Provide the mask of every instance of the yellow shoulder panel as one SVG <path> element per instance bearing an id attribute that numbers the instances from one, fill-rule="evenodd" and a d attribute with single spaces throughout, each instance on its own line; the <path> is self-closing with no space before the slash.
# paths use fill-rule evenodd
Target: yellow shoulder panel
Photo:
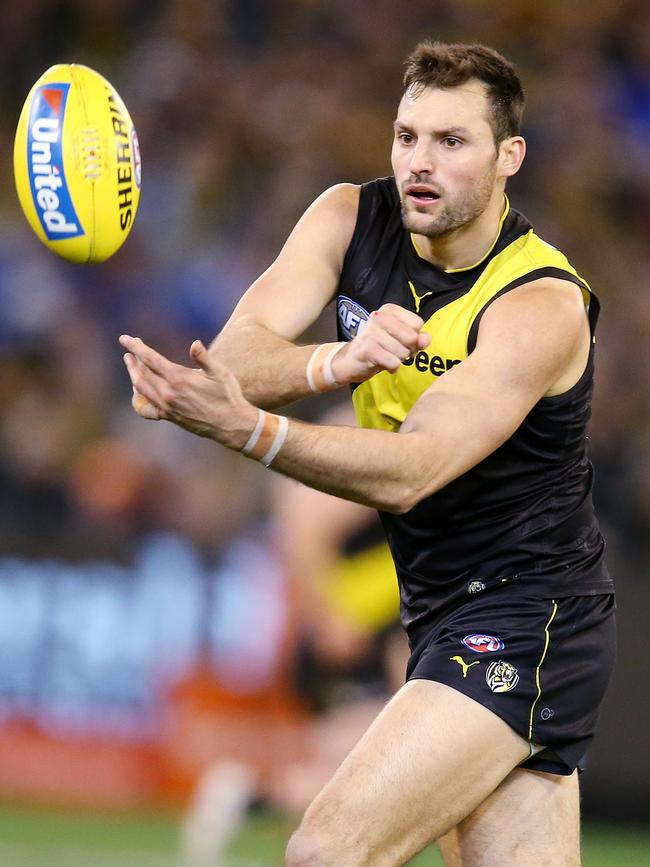
<path id="1" fill-rule="evenodd" d="M 489 262 L 469 291 L 436 311 L 425 324 L 424 329 L 431 337 L 430 345 L 401 366 L 397 373 L 382 372 L 361 384 L 354 390 L 353 401 L 358 422 L 363 427 L 397 431 L 418 398 L 435 380 L 454 365 L 462 362 L 468 356 L 468 340 L 471 327 L 479 313 L 505 288 L 540 269 L 551 268 L 574 276 L 584 284 L 585 303 L 588 304 L 589 292 L 586 284 L 561 252 L 538 237 L 531 229 L 528 233 L 515 240 Z"/>

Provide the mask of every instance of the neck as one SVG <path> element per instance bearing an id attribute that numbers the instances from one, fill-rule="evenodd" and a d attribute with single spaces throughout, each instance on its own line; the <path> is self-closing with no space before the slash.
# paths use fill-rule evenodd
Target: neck
<path id="1" fill-rule="evenodd" d="M 443 236 L 431 238 L 417 234 L 412 235 L 418 254 L 423 258 L 445 271 L 469 268 L 479 263 L 489 252 L 497 240 L 506 208 L 506 201 L 504 191 L 499 189 L 492 197 L 488 206 L 480 215 L 469 223 Z"/>

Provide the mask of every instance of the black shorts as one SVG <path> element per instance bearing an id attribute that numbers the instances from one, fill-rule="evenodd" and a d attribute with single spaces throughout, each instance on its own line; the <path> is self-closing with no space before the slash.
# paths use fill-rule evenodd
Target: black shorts
<path id="1" fill-rule="evenodd" d="M 587 751 L 593 739 L 599 708 L 608 684 L 616 654 L 615 602 L 613 594 L 550 599 L 513 593 L 511 588 L 502 588 L 468 602 L 443 617 L 424 634 L 417 636 L 407 668 L 407 679 L 428 679 L 450 686 L 477 701 L 507 722 L 514 731 L 531 743 L 531 755 L 520 767 L 566 775 L 584 767 Z"/>

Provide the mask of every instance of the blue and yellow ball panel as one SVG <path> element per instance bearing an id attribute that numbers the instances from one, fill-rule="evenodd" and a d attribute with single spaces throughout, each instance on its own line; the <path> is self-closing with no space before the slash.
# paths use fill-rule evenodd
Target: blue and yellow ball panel
<path id="1" fill-rule="evenodd" d="M 127 237 L 136 215 L 140 197 L 141 163 L 137 134 L 125 105 L 111 84 L 96 71 L 78 64 L 61 64 L 52 67 L 41 76 L 30 91 L 20 116 L 14 147 L 14 172 L 18 196 L 25 215 L 37 236 L 48 248 L 69 261 L 80 263 L 104 261 L 118 250 Z"/>

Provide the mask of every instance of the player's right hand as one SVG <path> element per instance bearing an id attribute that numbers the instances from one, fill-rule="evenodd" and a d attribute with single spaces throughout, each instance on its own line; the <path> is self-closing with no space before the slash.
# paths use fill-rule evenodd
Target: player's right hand
<path id="1" fill-rule="evenodd" d="M 337 353 L 332 362 L 332 373 L 338 383 L 361 382 L 384 370 L 396 372 L 404 361 L 430 344 L 431 336 L 423 331 L 424 322 L 420 316 L 395 304 L 388 303 L 371 313 L 366 324 L 353 340 Z"/>

